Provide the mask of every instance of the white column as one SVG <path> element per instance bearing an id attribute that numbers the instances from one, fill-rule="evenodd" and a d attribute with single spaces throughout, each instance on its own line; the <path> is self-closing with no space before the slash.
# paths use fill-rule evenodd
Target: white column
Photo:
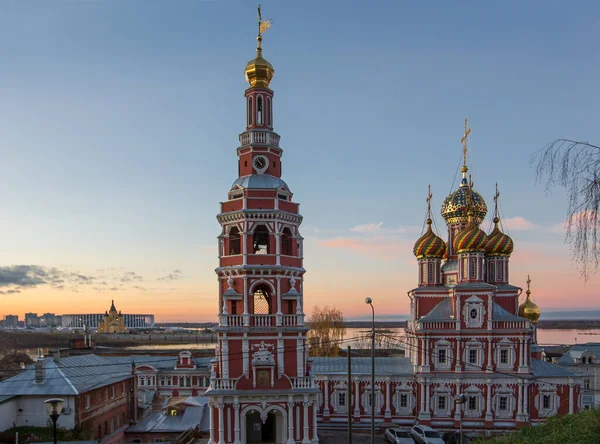
<path id="1" fill-rule="evenodd" d="M 301 443 L 306 444 L 310 443 L 309 434 L 309 423 L 308 410 L 309 404 L 308 397 L 309 396 L 305 395 L 303 405 L 304 405 L 303 418 L 303 439 Z"/>
<path id="2" fill-rule="evenodd" d="M 569 382 L 569 414 L 572 414 L 573 412 L 573 399 L 574 391 L 573 382 L 571 379 Z"/>
<path id="3" fill-rule="evenodd" d="M 492 348 L 493 344 L 491 336 L 489 339 L 488 337 L 488 344 L 487 371 L 490 372 L 491 372 L 493 368 L 492 355 Z"/>
<path id="4" fill-rule="evenodd" d="M 296 405 L 296 410 L 295 408 L 296 414 L 296 419 L 295 423 L 296 425 L 295 431 L 296 429 L 296 441 L 300 440 L 301 429 L 300 422 L 300 405 Z"/>
<path id="5" fill-rule="evenodd" d="M 391 382 L 389 377 L 387 377 L 386 380 L 386 395 L 385 403 L 386 405 L 384 418 L 391 418 L 391 414 L 390 403 L 391 405 L 390 388 Z"/>
<path id="6" fill-rule="evenodd" d="M 281 332 L 280 331 L 277 344 L 278 364 L 278 376 L 280 377 L 283 375 L 284 371 L 284 342 L 283 337 Z"/>
<path id="7" fill-rule="evenodd" d="M 523 382 L 519 379 L 518 385 L 517 406 L 517 420 L 520 420 L 520 416 L 522 415 L 523 411 L 522 407 L 523 403 Z"/>
<path id="8" fill-rule="evenodd" d="M 300 377 L 304 376 L 304 368 L 303 343 L 303 339 L 301 336 L 301 332 L 297 340 L 297 372 L 298 372 L 297 376 Z"/>
<path id="9" fill-rule="evenodd" d="M 219 403 L 218 405 L 219 417 L 219 429 L 218 431 L 219 435 L 219 439 L 218 443 L 221 444 L 225 444 L 224 433 L 224 407 L 223 403 Z"/>
<path id="10" fill-rule="evenodd" d="M 242 348 L 243 368 L 243 372 L 246 377 L 248 377 L 249 373 L 249 343 L 247 337 L 247 333 L 244 333 L 244 338 L 242 341 Z"/>
<path id="11" fill-rule="evenodd" d="M 326 376 L 323 382 L 324 382 L 324 407 L 323 416 L 329 416 L 330 413 L 329 408 L 329 382 L 327 377 Z"/>
<path id="12" fill-rule="evenodd" d="M 289 395 L 288 398 L 288 437 L 287 444 L 293 444 L 295 443 L 294 436 L 294 409 L 293 396 Z"/>
<path id="13" fill-rule="evenodd" d="M 529 417 L 529 411 L 528 404 L 529 400 L 528 396 L 529 392 L 528 388 L 529 384 L 528 381 L 525 381 L 524 386 L 524 405 L 523 412 L 527 420 Z"/>
<path id="14" fill-rule="evenodd" d="M 249 326 L 248 300 L 248 281 L 246 276 L 244 276 L 243 281 L 243 287 L 244 291 L 243 296 L 243 301 L 244 307 L 243 318 L 244 326 Z M 246 252 L 245 254 L 246 249 L 245 245 L 246 239 L 246 235 L 243 236 L 244 242 L 244 263 L 246 263 Z"/>
<path id="15" fill-rule="evenodd" d="M 240 413 L 240 407 L 237 396 L 235 399 L 234 408 L 234 444 L 239 444 L 240 442 L 240 421 L 239 423 L 240 417 L 239 419 Z"/>
<path id="16" fill-rule="evenodd" d="M 223 378 L 229 378 L 229 361 L 228 344 L 228 340 L 227 335 L 228 334 L 224 333 L 221 345 L 221 350 L 222 362 L 223 366 L 222 371 Z"/>
<path id="17" fill-rule="evenodd" d="M 430 415 L 430 383 L 425 381 L 426 404 L 426 415 Z"/>
<path id="18" fill-rule="evenodd" d="M 209 402 L 210 415 L 209 422 L 210 420 L 209 427 L 209 439 L 208 444 L 215 444 L 214 435 L 214 416 L 215 410 L 213 402 Z"/>
<path id="19" fill-rule="evenodd" d="M 492 421 L 493 417 L 492 418 L 491 405 L 491 385 L 488 379 L 486 386 L 486 409 L 485 420 L 488 421 Z"/>
<path id="20" fill-rule="evenodd" d="M 420 405 L 420 413 L 425 413 L 425 407 L 426 397 L 425 388 L 425 384 L 422 380 L 420 383 L 421 387 L 420 394 L 421 394 Z"/>

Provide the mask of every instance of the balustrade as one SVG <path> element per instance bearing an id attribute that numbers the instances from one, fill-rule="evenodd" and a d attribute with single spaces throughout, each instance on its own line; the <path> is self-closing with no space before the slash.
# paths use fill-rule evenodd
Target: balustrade
<path id="1" fill-rule="evenodd" d="M 213 390 L 231 390 L 235 389 L 236 381 L 238 380 L 231 378 L 212 378 L 211 381 L 211 386 Z"/>
<path id="2" fill-rule="evenodd" d="M 260 144 L 265 144 L 274 146 L 278 148 L 279 144 L 280 136 L 275 133 L 268 131 L 249 131 L 242 133 L 239 137 L 240 145 L 243 146 L 248 145 L 253 143 Z"/>
<path id="3" fill-rule="evenodd" d="M 289 378 L 292 380 L 294 389 L 295 388 L 314 388 L 317 386 L 315 386 L 313 378 L 309 376 L 303 376 L 305 377 Z"/>

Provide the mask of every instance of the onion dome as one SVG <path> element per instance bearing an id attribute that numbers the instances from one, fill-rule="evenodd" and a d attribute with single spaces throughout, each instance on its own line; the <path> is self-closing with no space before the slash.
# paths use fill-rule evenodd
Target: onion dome
<path id="1" fill-rule="evenodd" d="M 493 230 L 489 235 L 487 241 L 487 256 L 510 256 L 514 249 L 514 244 L 512 239 L 507 235 L 501 232 L 498 226 L 500 219 L 496 216 L 493 220 L 495 226 Z"/>
<path id="2" fill-rule="evenodd" d="M 245 68 L 245 75 L 246 79 L 252 88 L 268 88 L 271 80 L 274 74 L 274 68 L 267 60 L 262 57 L 262 49 L 260 46 L 261 37 L 259 35 L 259 46 L 257 49 L 257 54 L 256 58 L 249 61 Z"/>
<path id="3" fill-rule="evenodd" d="M 485 252 L 487 245 L 487 234 L 479 228 L 478 224 L 472 222 L 457 234 L 454 240 L 454 249 L 457 253 L 476 252 Z"/>
<path id="4" fill-rule="evenodd" d="M 530 286 L 531 280 L 529 276 L 528 277 L 527 283 L 528 287 L 526 293 L 526 299 L 519 307 L 519 316 L 527 319 L 531 321 L 532 323 L 537 324 L 539 318 L 541 314 L 541 310 L 530 298 L 531 293 Z"/>
<path id="5" fill-rule="evenodd" d="M 428 217 L 427 221 L 428 227 L 424 235 L 419 238 L 414 245 L 413 252 L 418 259 L 425 258 L 442 258 L 446 252 L 446 244 L 441 238 L 434 233 L 431 227 L 432 219 Z"/>
<path id="6" fill-rule="evenodd" d="M 468 221 L 467 200 L 467 195 L 471 194 L 472 215 L 475 222 L 480 223 L 483 221 L 487 213 L 487 206 L 482 196 L 471 188 L 467 180 L 466 175 L 468 169 L 465 164 L 462 168 L 463 178 L 460 187 L 443 201 L 441 213 L 447 224 L 452 223 Z"/>

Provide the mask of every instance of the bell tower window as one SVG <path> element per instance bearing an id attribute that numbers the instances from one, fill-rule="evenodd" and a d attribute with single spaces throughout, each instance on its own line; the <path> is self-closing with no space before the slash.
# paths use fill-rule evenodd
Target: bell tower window
<path id="1" fill-rule="evenodd" d="M 236 226 L 230 229 L 229 236 L 229 255 L 237 255 L 241 254 L 241 239 L 239 230 Z"/>
<path id="2" fill-rule="evenodd" d="M 428 282 L 430 283 L 434 283 L 434 263 L 430 262 L 428 265 Z"/>
<path id="3" fill-rule="evenodd" d="M 284 229 L 281 236 L 281 254 L 290 256 L 293 255 L 293 240 L 292 235 L 289 229 L 290 228 L 284 228 Z"/>
<path id="4" fill-rule="evenodd" d="M 495 282 L 496 279 L 495 268 L 496 265 L 494 261 L 491 261 L 491 262 L 488 268 L 489 272 L 489 281 L 491 282 Z"/>
<path id="5" fill-rule="evenodd" d="M 263 100 L 262 96 L 258 96 L 257 99 L 257 117 L 256 119 L 257 125 L 263 125 Z"/>
<path id="6" fill-rule="evenodd" d="M 271 98 L 269 97 L 267 97 L 266 104 L 266 114 L 267 126 L 272 126 L 272 117 L 271 102 Z"/>
<path id="7" fill-rule="evenodd" d="M 270 247 L 269 237 L 269 233 L 267 227 L 263 225 L 259 225 L 254 231 L 253 242 L 253 254 L 271 254 Z"/>
<path id="8" fill-rule="evenodd" d="M 469 263 L 469 279 L 475 279 L 476 277 L 476 259 L 474 258 L 470 258 Z"/>
<path id="9" fill-rule="evenodd" d="M 497 279 L 500 281 L 504 280 L 503 279 L 503 263 L 501 260 L 497 262 Z"/>
<path id="10" fill-rule="evenodd" d="M 253 298 L 253 314 L 270 314 L 271 310 L 271 299 L 267 289 L 264 287 L 259 287 L 254 291 Z"/>
<path id="11" fill-rule="evenodd" d="M 248 100 L 248 110 L 247 114 L 248 126 L 251 126 L 253 123 L 253 114 L 252 97 L 249 97 Z"/>

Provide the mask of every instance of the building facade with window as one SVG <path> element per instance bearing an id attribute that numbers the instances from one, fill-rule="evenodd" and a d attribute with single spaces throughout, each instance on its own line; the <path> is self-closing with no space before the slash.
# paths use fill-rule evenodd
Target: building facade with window
<path id="1" fill-rule="evenodd" d="M 573 372 L 580 374 L 582 378 L 582 405 L 584 409 L 595 408 L 600 407 L 600 343 L 586 343 L 572 346 L 557 360 L 557 364 Z"/>
<path id="2" fill-rule="evenodd" d="M 307 328 L 304 324 L 303 301 L 303 269 L 302 237 L 299 230 L 302 219 L 290 188 L 282 178 L 282 149 L 279 144 L 280 136 L 274 132 L 274 95 L 269 85 L 274 73 L 273 67 L 262 55 L 261 38 L 259 33 L 256 55 L 246 66 L 245 75 L 250 87 L 245 91 L 246 129 L 239 137 L 237 178 L 232 185 L 217 217 L 221 227 L 219 238 L 219 266 L 216 271 L 219 283 L 218 303 L 219 323 L 215 329 L 218 340 L 216 356 L 211 369 L 211 382 L 208 392 L 211 408 L 210 443 L 273 442 L 281 443 L 318 442 L 316 431 L 318 390 L 313 382 L 306 344 Z"/>

